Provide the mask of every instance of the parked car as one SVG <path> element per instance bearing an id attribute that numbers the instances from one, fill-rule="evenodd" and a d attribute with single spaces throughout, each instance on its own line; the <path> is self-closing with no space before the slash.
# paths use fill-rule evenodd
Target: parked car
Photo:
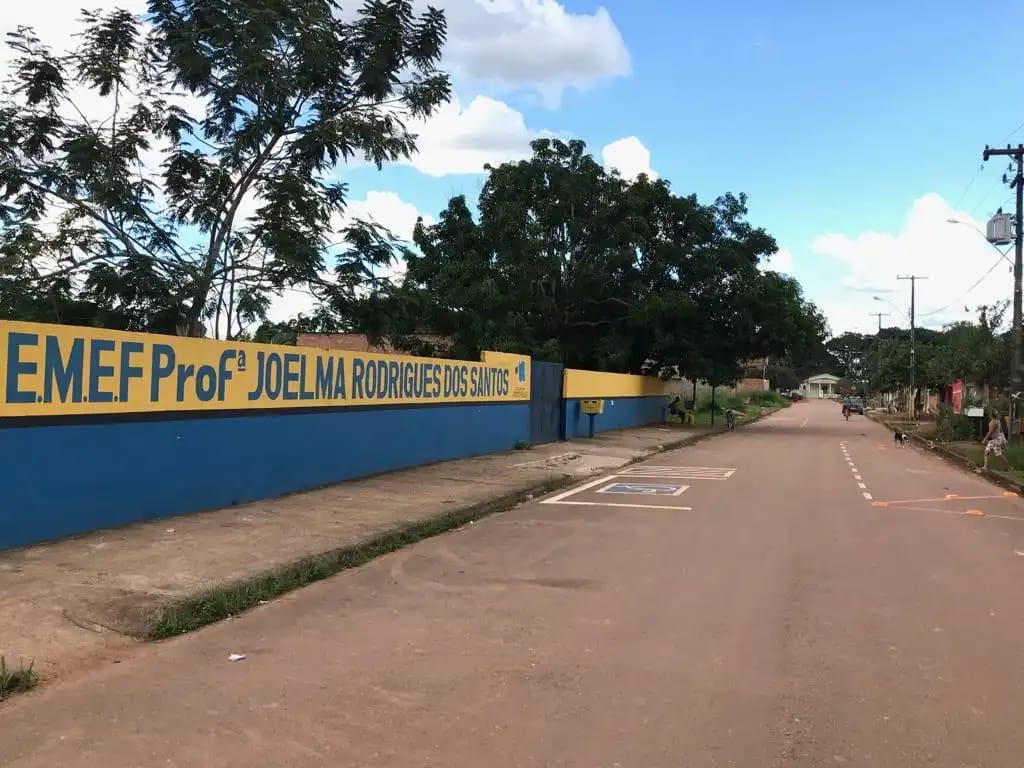
<path id="1" fill-rule="evenodd" d="M 864 415 L 865 411 L 864 403 L 862 398 L 857 396 L 842 397 L 842 406 L 848 408 L 852 414 Z"/>

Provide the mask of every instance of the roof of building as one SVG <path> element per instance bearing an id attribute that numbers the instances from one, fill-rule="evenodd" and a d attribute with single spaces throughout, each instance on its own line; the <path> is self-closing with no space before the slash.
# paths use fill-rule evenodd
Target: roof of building
<path id="1" fill-rule="evenodd" d="M 841 377 L 826 373 L 819 373 L 811 376 L 805 379 L 803 383 L 835 383 L 840 381 Z"/>

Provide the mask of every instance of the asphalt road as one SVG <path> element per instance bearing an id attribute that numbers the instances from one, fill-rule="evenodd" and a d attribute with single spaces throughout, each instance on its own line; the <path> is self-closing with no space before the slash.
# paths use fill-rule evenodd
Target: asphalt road
<path id="1" fill-rule="evenodd" d="M 843 421 L 837 404 L 804 402 L 756 425 L 667 454 L 618 476 L 534 503 L 391 555 L 197 634 L 143 649 L 115 664 L 0 705 L 0 763 L 9 767 L 302 766 L 665 768 L 808 766 L 1021 768 L 1024 757 L 1024 502 L 918 451 L 894 447 L 891 434 L 861 416 Z"/>

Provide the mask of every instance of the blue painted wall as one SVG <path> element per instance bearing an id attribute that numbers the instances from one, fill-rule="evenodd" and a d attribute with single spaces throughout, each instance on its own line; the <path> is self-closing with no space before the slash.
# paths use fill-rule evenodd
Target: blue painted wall
<path id="1" fill-rule="evenodd" d="M 659 423 L 663 421 L 665 408 L 668 402 L 666 395 L 642 397 L 618 397 L 605 399 L 605 412 L 595 417 L 595 433 Z M 589 416 L 582 413 L 581 406 L 581 399 L 571 398 L 565 400 L 564 418 L 565 422 L 564 433 L 567 440 L 576 437 L 587 437 L 589 433 Z"/>
<path id="2" fill-rule="evenodd" d="M 109 422 L 69 425 L 0 428 L 0 550 L 152 518 L 228 506 L 405 467 L 506 450 L 528 440 L 529 404 L 525 403 L 389 408 L 294 414 Z"/>

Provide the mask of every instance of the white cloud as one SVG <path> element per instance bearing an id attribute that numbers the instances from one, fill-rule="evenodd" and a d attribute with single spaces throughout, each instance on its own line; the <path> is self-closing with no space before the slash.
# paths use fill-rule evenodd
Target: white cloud
<path id="1" fill-rule="evenodd" d="M 53 52 L 59 54 L 75 46 L 76 41 L 72 36 L 80 30 L 81 8 L 108 10 L 120 8 L 133 13 L 145 13 L 147 5 L 146 0 L 96 0 L 84 3 L 80 0 L 46 0 L 42 3 L 5 3 L 0 32 L 4 35 L 14 31 L 20 26 L 32 27 L 41 41 L 50 46 Z M 0 48 L 0 69 L 5 69 L 14 55 L 5 45 Z"/>
<path id="2" fill-rule="evenodd" d="M 853 237 L 839 234 L 827 234 L 816 238 L 810 247 L 814 254 L 833 260 L 844 269 L 842 289 L 814 299 L 826 313 L 835 334 L 848 330 L 877 331 L 877 321 L 868 315 L 872 312 L 889 312 L 882 324 L 907 326 L 910 301 L 910 281 L 899 281 L 897 275 L 920 275 L 928 278 L 916 284 L 916 321 L 919 326 L 936 327 L 954 321 L 975 319 L 977 306 L 1012 297 L 1012 277 L 1008 272 L 1009 266 L 979 232 L 984 230 L 984 222 L 974 220 L 968 213 L 956 211 L 939 195 L 932 193 L 921 197 L 913 203 L 900 230 L 896 232 L 865 231 Z M 950 218 L 963 223 L 949 223 Z"/>
<path id="3" fill-rule="evenodd" d="M 356 218 L 372 222 L 386 228 L 394 236 L 408 243 L 412 242 L 413 231 L 418 217 L 422 217 L 425 225 L 432 225 L 436 221 L 429 215 L 420 213 L 414 205 L 403 200 L 397 193 L 389 191 L 370 191 L 365 199 L 352 201 L 347 205 L 344 218 L 335 229 L 339 231 Z M 398 279 L 404 276 L 405 268 L 404 262 L 396 262 L 381 273 L 393 279 Z"/>
<path id="4" fill-rule="evenodd" d="M 612 33 L 622 46 L 616 29 L 603 8 L 591 15 L 569 13 L 555 0 L 448 0 L 449 34 L 446 64 L 463 77 L 519 87 L 531 84 L 542 90 L 559 93 L 568 85 L 583 87 L 607 71 L 575 56 L 574 50 L 594 47 L 614 53 L 617 48 L 602 37 Z M 528 128 L 522 113 L 498 99 L 479 94 L 466 105 L 455 97 L 426 121 L 407 119 L 409 130 L 418 135 L 418 152 L 408 163 L 421 172 L 436 177 L 459 173 L 482 173 L 484 163 L 495 165 L 529 156 L 529 141 L 552 132 Z M 41 38 L 59 53 L 75 46 L 73 34 L 80 30 L 78 0 L 48 0 L 45 12 L 38 5 L 22 4 L 4 14 L 3 31 L 13 31 L 18 25 L 33 25 Z M 75 89 L 75 102 L 91 117 L 107 119 L 112 102 L 84 89 Z M 119 6 L 136 13 L 145 12 L 146 0 L 94 0 L 93 4 L 108 9 Z M 166 146 L 155 147 L 144 155 L 147 171 L 156 171 Z M 181 103 L 195 116 L 201 116 L 204 105 L 193 98 Z M 1 47 L 0 68 L 10 62 L 9 49 Z M 258 208 L 258 201 L 247 201 L 242 218 Z M 558 56 L 566 56 L 568 61 L 559 63 Z"/>
<path id="5" fill-rule="evenodd" d="M 522 114 L 504 102 L 485 96 L 477 96 L 466 106 L 455 96 L 450 103 L 443 105 L 426 121 L 410 121 L 408 127 L 416 135 L 418 152 L 407 162 L 422 173 L 436 177 L 452 174 L 484 173 L 484 164 L 497 165 L 527 157 L 530 153 L 530 140 L 547 133 L 528 129 Z"/>
<path id="6" fill-rule="evenodd" d="M 782 247 L 766 261 L 761 264 L 763 269 L 777 272 L 781 274 L 792 275 L 794 271 L 794 258 L 790 248 Z"/>
<path id="7" fill-rule="evenodd" d="M 658 178 L 658 173 L 651 168 L 651 153 L 636 136 L 630 136 L 618 140 L 604 146 L 601 153 L 604 166 L 609 169 L 615 169 L 624 177 L 628 179 L 634 179 L 641 174 L 645 174 L 653 180 Z"/>
<path id="8" fill-rule="evenodd" d="M 410 242 L 417 218 L 422 215 L 414 205 L 403 200 L 397 193 L 389 191 L 369 191 L 365 199 L 350 201 L 346 207 L 345 222 L 355 219 L 362 219 L 372 221 L 386 228 L 396 236 Z M 435 221 L 428 215 L 423 215 L 425 223 L 431 224 Z"/>
<path id="9" fill-rule="evenodd" d="M 338 233 L 354 219 L 370 221 L 386 228 L 397 238 L 410 242 L 417 218 L 422 215 L 414 205 L 405 201 L 396 193 L 389 191 L 369 191 L 365 199 L 349 201 L 344 216 L 337 221 L 334 228 Z M 300 313 L 310 315 L 316 301 L 308 292 L 300 289 L 288 289 L 274 299 L 267 315 L 271 321 L 284 321 Z M 404 274 L 405 268 L 404 261 L 392 264 L 381 274 L 399 280 Z M 434 223 L 434 219 L 428 215 L 423 215 L 424 222 L 429 225 Z"/>
<path id="10" fill-rule="evenodd" d="M 456 76 L 512 89 L 528 88 L 537 92 L 548 107 L 558 107 L 565 89 L 588 90 L 604 79 L 628 75 L 631 71 L 630 55 L 619 31 L 607 10 L 601 6 L 591 14 L 570 12 L 558 0 L 443 0 L 430 0 L 445 10 L 449 26 L 449 36 L 445 51 L 445 63 Z"/>

